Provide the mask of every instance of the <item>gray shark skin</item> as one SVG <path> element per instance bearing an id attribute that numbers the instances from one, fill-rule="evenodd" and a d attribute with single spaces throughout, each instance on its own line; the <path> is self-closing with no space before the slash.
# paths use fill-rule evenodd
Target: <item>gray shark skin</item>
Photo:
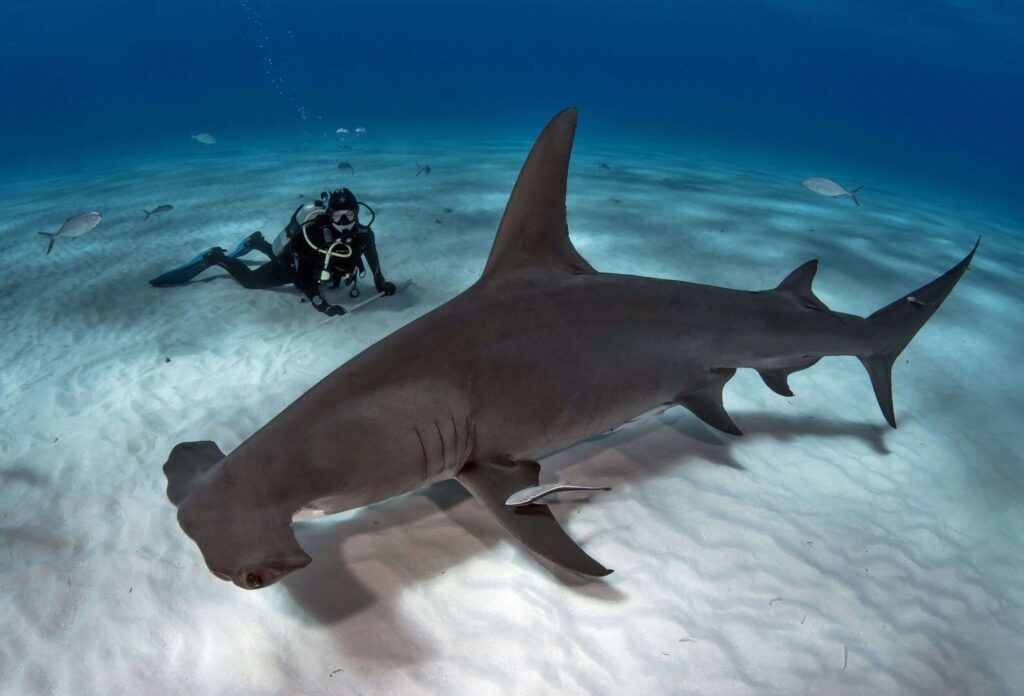
<path id="1" fill-rule="evenodd" d="M 810 290 L 817 262 L 802 264 L 774 289 L 756 292 L 595 271 L 575 250 L 568 236 L 565 202 L 568 166 L 577 120 L 576 109 L 566 109 L 547 125 L 532 149 L 514 187 L 481 278 L 460 295 L 387 336 L 332 372 L 226 456 L 210 441 L 178 444 L 163 467 L 181 527 L 198 545 L 211 572 L 248 590 L 267 586 L 310 562 L 290 527 L 296 513 L 331 513 L 360 507 L 455 477 L 510 533 L 539 556 L 584 575 L 602 576 L 612 572 L 586 554 L 562 529 L 545 504 L 512 509 L 504 504 L 511 494 L 539 483 L 537 458 L 613 428 L 662 405 L 681 404 L 716 429 L 741 434 L 722 406 L 722 388 L 740 366 L 757 369 L 772 390 L 791 396 L 786 377 L 830 355 L 855 355 L 865 364 L 885 418 L 895 428 L 890 371 L 896 357 L 947 296 L 971 262 L 974 251 L 940 277 L 866 318 L 830 311 Z"/>

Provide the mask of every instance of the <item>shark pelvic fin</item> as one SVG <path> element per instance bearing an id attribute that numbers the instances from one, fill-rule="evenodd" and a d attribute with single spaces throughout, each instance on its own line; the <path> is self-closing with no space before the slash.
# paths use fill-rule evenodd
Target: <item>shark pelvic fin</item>
<path id="1" fill-rule="evenodd" d="M 169 500 L 177 506 L 191 493 L 197 480 L 226 456 L 213 441 L 181 442 L 173 448 L 163 469 L 168 482 L 167 493 Z"/>
<path id="2" fill-rule="evenodd" d="M 481 279 L 486 280 L 507 272 L 521 271 L 531 266 L 580 274 L 596 272 L 577 251 L 569 238 L 566 216 L 566 198 L 569 163 L 577 121 L 576 108 L 569 108 L 556 115 L 546 126 L 534 144 L 521 170 L 508 202 Z"/>
<path id="3" fill-rule="evenodd" d="M 483 504 L 506 530 L 533 552 L 556 564 L 582 574 L 600 577 L 612 572 L 585 553 L 564 531 L 546 505 L 538 504 L 522 507 L 507 507 L 506 499 L 518 491 L 538 484 L 540 465 L 533 461 L 521 460 L 505 462 L 469 462 L 459 472 L 455 477 L 477 500 Z"/>
<path id="4" fill-rule="evenodd" d="M 724 409 L 722 392 L 725 385 L 737 371 L 733 368 L 712 370 L 711 375 L 712 379 L 703 386 L 678 398 L 677 402 L 688 409 L 696 416 L 709 425 L 721 431 L 734 435 L 742 435 L 742 432 Z"/>
<path id="5" fill-rule="evenodd" d="M 806 308 L 822 311 L 829 311 L 828 307 L 813 293 L 812 286 L 819 262 L 815 259 L 806 262 L 793 271 L 775 288 L 775 292 L 789 292 L 798 297 Z"/>

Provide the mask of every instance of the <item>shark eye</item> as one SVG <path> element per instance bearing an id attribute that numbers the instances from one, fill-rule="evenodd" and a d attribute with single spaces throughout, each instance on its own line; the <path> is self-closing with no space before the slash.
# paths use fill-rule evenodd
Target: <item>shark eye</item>
<path id="1" fill-rule="evenodd" d="M 250 588 L 257 589 L 263 587 L 264 583 L 263 579 L 258 573 L 254 572 L 249 572 L 246 577 L 246 583 Z"/>

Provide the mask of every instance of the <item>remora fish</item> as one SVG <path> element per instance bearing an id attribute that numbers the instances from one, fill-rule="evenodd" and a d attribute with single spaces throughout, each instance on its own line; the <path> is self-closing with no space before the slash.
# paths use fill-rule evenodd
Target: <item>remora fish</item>
<path id="1" fill-rule="evenodd" d="M 567 173 L 578 114 L 571 108 L 555 117 L 538 137 L 516 182 L 481 278 L 458 296 L 392 333 L 335 370 L 226 456 L 212 441 L 181 443 L 172 450 L 165 465 L 168 498 L 178 507 L 178 524 L 197 544 L 211 572 L 246 589 L 263 588 L 311 562 L 290 527 L 295 514 L 316 511 L 327 514 L 360 507 L 454 477 L 517 539 L 540 556 L 579 573 L 598 577 L 611 573 L 569 538 L 545 504 L 512 509 L 504 504 L 510 495 L 539 483 L 537 458 L 612 428 L 658 406 L 681 404 L 713 427 L 738 436 L 739 429 L 723 408 L 722 389 L 739 367 L 756 368 L 771 389 L 790 396 L 786 377 L 830 355 L 855 355 L 865 364 L 885 420 L 895 427 L 890 374 L 895 359 L 951 291 L 970 263 L 975 250 L 943 275 L 866 318 L 831 311 L 811 292 L 816 260 L 801 265 L 773 289 L 757 292 L 597 271 L 572 247 L 566 220 Z"/>
<path id="2" fill-rule="evenodd" d="M 90 231 L 102 221 L 102 217 L 100 213 L 94 212 L 86 212 L 77 214 L 67 219 L 60 229 L 55 233 L 39 232 L 38 234 L 47 238 L 48 241 L 45 252 L 48 255 L 52 249 L 55 239 L 59 237 L 64 238 L 75 238 L 83 235 Z"/>
<path id="3" fill-rule="evenodd" d="M 828 178 L 816 177 L 811 177 L 802 182 L 804 186 L 810 190 L 825 196 L 834 197 L 849 195 L 855 204 L 859 206 L 859 202 L 855 193 L 864 187 L 858 186 L 851 190 L 848 190 L 836 182 Z"/>
<path id="4" fill-rule="evenodd" d="M 202 133 L 198 135 L 191 134 L 191 138 L 203 144 L 207 145 L 216 144 L 216 140 L 211 134 L 207 133 Z"/>
<path id="5" fill-rule="evenodd" d="M 611 491 L 610 487 L 587 486 L 564 483 L 554 483 L 529 487 L 513 494 L 505 501 L 505 505 L 515 507 L 530 505 L 547 496 L 556 493 L 566 491 Z"/>
<path id="6" fill-rule="evenodd" d="M 152 215 L 158 215 L 172 210 L 173 206 L 169 204 L 162 204 L 157 207 L 151 211 L 141 210 L 147 215 L 143 220 L 147 220 Z"/>

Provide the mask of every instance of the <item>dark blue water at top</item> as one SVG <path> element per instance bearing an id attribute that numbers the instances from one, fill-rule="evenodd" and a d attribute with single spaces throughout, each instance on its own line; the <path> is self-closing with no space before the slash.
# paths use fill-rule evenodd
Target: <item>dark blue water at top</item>
<path id="1" fill-rule="evenodd" d="M 705 143 L 872 170 L 879 179 L 889 172 L 972 194 L 995 205 L 1019 210 L 1024 174 L 1024 5 L 1008 2 L 867 0 L 863 3 L 659 1 L 632 8 L 621 2 L 505 2 L 382 0 L 351 2 L 249 0 L 168 2 L 80 1 L 6 3 L 0 6 L 0 182 L 27 167 L 60 167 L 75 159 L 154 151 L 201 131 L 214 132 L 222 140 L 290 132 L 329 133 L 342 124 L 436 136 L 474 133 L 532 135 L 557 109 L 576 104 L 590 132 Z"/>

